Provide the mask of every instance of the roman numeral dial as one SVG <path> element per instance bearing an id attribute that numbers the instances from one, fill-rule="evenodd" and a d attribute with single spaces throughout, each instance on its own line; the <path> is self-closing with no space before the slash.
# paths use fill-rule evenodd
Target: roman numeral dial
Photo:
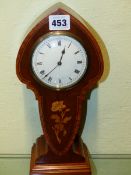
<path id="1" fill-rule="evenodd" d="M 61 34 L 57 34 L 55 35 L 47 36 L 39 43 L 38 44 L 34 50 L 32 57 L 32 69 L 37 79 L 46 86 L 52 88 L 58 89 L 69 88 L 73 86 L 79 82 L 83 77 L 88 65 L 88 57 L 86 52 L 84 48 L 80 42 L 74 38 L 72 37 Z"/>

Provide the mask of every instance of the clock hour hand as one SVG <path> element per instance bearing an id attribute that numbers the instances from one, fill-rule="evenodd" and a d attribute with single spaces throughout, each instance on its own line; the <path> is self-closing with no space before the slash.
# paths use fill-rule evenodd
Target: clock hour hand
<path id="1" fill-rule="evenodd" d="M 63 56 L 65 53 L 65 46 L 63 50 L 62 49 L 62 53 L 59 63 L 58 61 L 58 65 L 61 65 L 62 64 L 61 60 L 62 61 Z"/>

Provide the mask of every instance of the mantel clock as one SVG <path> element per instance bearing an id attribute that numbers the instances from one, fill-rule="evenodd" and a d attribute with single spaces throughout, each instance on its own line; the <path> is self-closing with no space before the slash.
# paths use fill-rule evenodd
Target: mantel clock
<path id="1" fill-rule="evenodd" d="M 90 92 L 97 84 L 103 73 L 103 58 L 101 52 L 100 46 L 91 32 L 70 10 L 70 12 L 64 7 L 59 6 L 46 16 L 28 33 L 21 46 L 18 53 L 16 65 L 16 73 L 21 82 L 27 85 L 27 87 L 33 91 L 38 102 L 40 118 L 43 131 L 43 135 L 38 138 L 32 148 L 30 172 L 30 175 L 47 175 L 51 174 L 60 175 L 91 175 L 91 171 L 89 159 L 89 154 L 86 146 L 81 139 L 81 131 L 84 124 L 86 114 L 85 113 L 85 107 L 88 96 Z"/>

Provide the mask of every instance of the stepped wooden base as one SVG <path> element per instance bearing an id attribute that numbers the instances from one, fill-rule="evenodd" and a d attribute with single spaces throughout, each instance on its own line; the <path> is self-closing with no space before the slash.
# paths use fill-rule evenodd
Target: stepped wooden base
<path id="1" fill-rule="evenodd" d="M 69 156 L 56 156 L 55 153 L 53 156 L 53 153 L 48 154 L 50 151 L 47 145 L 43 136 L 42 135 L 39 139 L 38 137 L 36 144 L 35 143 L 32 149 L 31 161 L 30 174 L 31 175 L 91 175 L 91 169 L 88 154 L 87 149 L 83 143 L 84 142 L 79 143 L 79 146 L 77 142 L 77 149 L 74 145 L 75 148 L 73 148 L 76 153 L 69 153 L 71 156 L 75 156 L 72 154 L 75 154 L 76 158 L 75 161 Z M 80 157 L 84 157 L 84 159 L 80 159 Z M 80 150 L 80 146 L 82 150 Z M 82 155 L 79 155 L 80 154 Z M 57 160 L 56 158 L 57 157 Z"/>
<path id="2" fill-rule="evenodd" d="M 52 165 L 39 165 L 35 166 L 35 168 L 31 170 L 31 175 L 91 175 L 90 169 L 89 169 L 87 165 L 83 163 L 84 164 L 80 163 L 82 164 L 73 163 L 75 164 L 71 163 L 73 164 L 64 164 L 54 165 L 56 164 Z"/>

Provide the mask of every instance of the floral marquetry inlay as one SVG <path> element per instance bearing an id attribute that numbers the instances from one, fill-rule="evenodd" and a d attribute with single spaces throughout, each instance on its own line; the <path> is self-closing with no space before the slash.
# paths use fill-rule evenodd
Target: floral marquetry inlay
<path id="1" fill-rule="evenodd" d="M 66 124 L 70 121 L 72 117 L 69 114 L 70 109 L 68 108 L 67 107 L 64 103 L 64 101 L 56 101 L 52 103 L 51 110 L 54 113 L 51 115 L 51 119 L 54 120 L 54 125 L 52 127 L 53 131 L 54 130 L 58 143 L 61 144 L 62 140 L 63 137 L 66 136 L 67 132 L 66 128 Z"/>

